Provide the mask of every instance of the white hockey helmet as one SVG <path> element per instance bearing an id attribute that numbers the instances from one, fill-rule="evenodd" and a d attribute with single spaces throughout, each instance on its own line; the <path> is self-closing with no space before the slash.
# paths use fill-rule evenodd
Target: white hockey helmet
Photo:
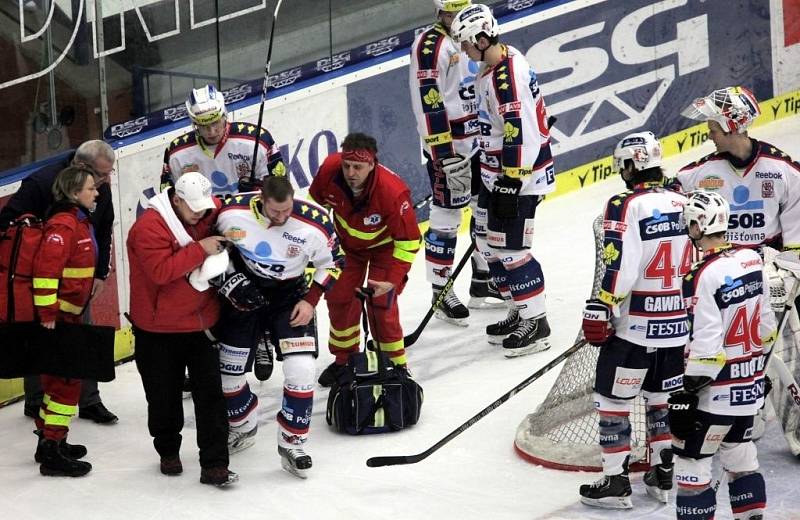
<path id="1" fill-rule="evenodd" d="M 659 141 L 651 131 L 644 132 L 634 133 L 626 136 L 617 144 L 613 153 L 613 168 L 615 172 L 621 173 L 625 166 L 625 161 L 632 160 L 635 171 L 641 171 L 650 168 L 662 166 L 662 148 Z"/>
<path id="2" fill-rule="evenodd" d="M 450 30 L 452 38 L 456 43 L 467 42 L 477 45 L 479 35 L 483 34 L 489 38 L 495 37 L 499 35 L 499 27 L 497 21 L 492 14 L 490 8 L 482 4 L 475 4 L 465 8 L 458 12 L 453 21 Z"/>
<path id="3" fill-rule="evenodd" d="M 688 199 L 683 209 L 683 218 L 687 228 L 692 223 L 696 223 L 699 227 L 701 231 L 704 235 L 727 231 L 728 225 L 730 214 L 730 205 L 721 195 L 715 192 L 702 190 L 699 190 L 688 193 Z"/>
<path id="4" fill-rule="evenodd" d="M 205 126 L 214 123 L 227 115 L 224 98 L 223 94 L 216 89 L 213 85 L 207 85 L 201 88 L 193 89 L 185 104 L 190 119 L 197 125 Z"/>
<path id="5" fill-rule="evenodd" d="M 692 104 L 680 113 L 687 118 L 703 121 L 713 120 L 720 124 L 725 132 L 742 134 L 761 113 L 757 100 L 751 91 L 744 87 L 738 86 L 715 90 L 705 97 L 695 99 Z"/>
<path id="6" fill-rule="evenodd" d="M 434 7 L 437 11 L 437 13 L 442 11 L 456 13 L 469 6 L 473 4 L 471 0 L 433 0 Z"/>

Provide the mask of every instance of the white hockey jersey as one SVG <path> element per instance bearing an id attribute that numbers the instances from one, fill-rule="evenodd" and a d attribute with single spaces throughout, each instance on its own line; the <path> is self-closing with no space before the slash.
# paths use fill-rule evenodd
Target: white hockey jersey
<path id="1" fill-rule="evenodd" d="M 312 202 L 295 199 L 292 213 L 287 222 L 280 226 L 270 226 L 270 222 L 262 214 L 261 193 L 245 193 L 230 197 L 223 205 L 218 217 L 217 230 L 235 245 L 249 271 L 260 278 L 284 281 L 302 277 L 309 261 L 316 269 L 312 278 L 322 291 L 327 290 L 339 276 L 343 253 L 327 211 Z"/>
<path id="2" fill-rule="evenodd" d="M 513 47 L 504 45 L 504 57 L 499 63 L 481 72 L 476 85 L 479 101 L 478 115 L 480 134 L 478 139 L 482 150 L 481 161 L 481 177 L 486 187 L 491 191 L 497 176 L 502 175 L 520 179 L 523 183 L 520 195 L 540 195 L 555 191 L 554 167 L 550 146 L 550 137 L 545 104 L 540 91 L 536 75 L 523 54 Z"/>
<path id="3" fill-rule="evenodd" d="M 662 188 L 660 182 L 636 185 L 633 191 L 627 191 L 608 199 L 604 215 L 604 241 L 603 260 L 606 268 L 598 298 L 612 308 L 613 314 L 611 322 L 618 337 L 643 347 L 676 347 L 685 345 L 688 335 L 688 320 L 681 293 L 682 276 L 690 270 L 693 248 L 680 217 L 687 198 L 676 192 Z"/>
<path id="4" fill-rule="evenodd" d="M 777 249 L 785 248 L 800 249 L 800 166 L 780 150 L 770 144 L 752 139 L 753 155 L 746 161 L 740 161 L 726 153 L 711 154 L 685 167 L 678 173 L 677 178 L 685 192 L 700 189 L 716 191 L 730 203 L 731 217 L 727 234 L 728 241 L 735 245 L 754 246 L 766 244 Z"/>
<path id="5" fill-rule="evenodd" d="M 744 248 L 723 248 L 709 253 L 684 277 L 683 292 L 689 314 L 691 334 L 686 351 L 686 376 L 710 376 L 715 382 L 699 392 L 698 409 L 714 414 L 734 416 L 754 415 L 764 402 L 764 367 L 765 359 L 761 339 L 771 336 L 776 328 L 774 315 L 770 309 L 767 286 L 763 272 L 763 262 L 755 250 Z"/>
<path id="6" fill-rule="evenodd" d="M 477 119 L 477 99 L 474 85 L 479 68 L 479 64 L 470 60 L 460 49 L 441 24 L 437 24 L 422 33 L 414 41 L 411 48 L 409 74 L 409 90 L 411 94 L 412 107 L 417 123 L 418 133 L 432 159 L 436 160 L 452 156 L 457 153 L 467 156 L 475 144 L 474 139 L 478 132 Z"/>
<path id="7" fill-rule="evenodd" d="M 173 184 L 181 174 L 191 171 L 198 171 L 211 181 L 212 191 L 215 195 L 224 195 L 238 192 L 238 182 L 241 177 L 249 177 L 252 163 L 256 125 L 244 123 L 228 123 L 226 133 L 217 145 L 208 147 L 198 138 L 195 129 L 173 140 L 165 151 L 163 178 L 171 176 Z M 268 174 L 285 175 L 286 169 L 280 151 L 269 132 L 262 128 L 260 135 L 255 177 L 259 179 Z"/>

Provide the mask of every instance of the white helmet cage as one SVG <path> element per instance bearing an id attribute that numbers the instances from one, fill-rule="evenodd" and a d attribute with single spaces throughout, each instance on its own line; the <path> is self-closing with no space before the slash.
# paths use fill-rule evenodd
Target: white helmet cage
<path id="1" fill-rule="evenodd" d="M 728 87 L 723 89 L 719 89 L 702 98 L 695 99 L 692 104 L 681 112 L 684 117 L 702 121 L 712 120 L 718 122 L 725 132 L 742 134 L 750 126 L 761 113 L 757 100 L 751 91 L 744 87 Z"/>
<path id="2" fill-rule="evenodd" d="M 193 89 L 185 104 L 190 119 L 197 125 L 203 126 L 211 124 L 227 116 L 227 113 L 223 94 L 216 89 L 213 85 L 207 85 L 198 89 Z"/>
<path id="3" fill-rule="evenodd" d="M 468 42 L 477 45 L 478 41 L 478 37 L 482 34 L 489 38 L 493 38 L 499 36 L 499 27 L 497 21 L 492 14 L 490 8 L 482 4 L 474 4 L 463 9 L 456 15 L 452 23 L 450 32 L 453 39 L 456 43 Z"/>
<path id="4" fill-rule="evenodd" d="M 730 207 L 728 202 L 719 194 L 715 192 L 702 190 L 698 190 L 688 193 L 688 200 L 683 209 L 683 218 L 684 222 L 687 227 L 692 223 L 696 223 L 699 227 L 701 232 L 705 235 L 727 231 L 730 214 Z"/>
<path id="5" fill-rule="evenodd" d="M 651 131 L 630 134 L 625 137 L 617 144 L 613 153 L 613 168 L 615 172 L 621 173 L 625 166 L 625 161 L 629 160 L 632 161 L 635 171 L 641 171 L 650 168 L 662 166 L 662 148 L 659 141 Z"/>

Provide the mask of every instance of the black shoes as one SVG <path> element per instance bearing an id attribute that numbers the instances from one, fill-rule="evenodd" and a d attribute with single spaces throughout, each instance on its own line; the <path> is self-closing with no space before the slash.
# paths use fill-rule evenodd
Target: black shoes
<path id="1" fill-rule="evenodd" d="M 345 365 L 340 365 L 334 362 L 325 368 L 321 374 L 318 379 L 318 383 L 323 387 L 331 387 L 338 379 L 339 374 L 345 369 Z"/>
<path id="2" fill-rule="evenodd" d="M 237 473 L 229 471 L 227 467 L 216 467 L 212 468 L 202 468 L 201 470 L 200 483 L 212 485 L 219 487 L 225 487 L 238 481 L 239 477 Z"/>
<path id="3" fill-rule="evenodd" d="M 118 417 L 107 409 L 102 402 L 97 403 L 97 404 L 86 407 L 80 407 L 78 417 L 91 420 L 94 422 L 100 424 L 112 424 L 118 422 Z"/>
<path id="4" fill-rule="evenodd" d="M 62 454 L 72 459 L 80 459 L 87 455 L 87 450 L 85 446 L 77 444 L 68 444 L 65 437 L 59 443 L 59 449 Z M 43 459 L 42 446 L 44 439 L 42 431 L 38 429 L 33 432 L 39 439 L 39 443 L 38 443 L 34 458 L 37 463 L 42 463 Z"/>
<path id="5" fill-rule="evenodd" d="M 37 451 L 41 461 L 40 468 L 40 474 L 47 476 L 60 476 L 79 477 L 84 475 L 91 471 L 92 467 L 90 463 L 73 459 L 65 455 L 61 450 L 61 442 L 48 439 L 40 439 Z"/>
<path id="6" fill-rule="evenodd" d="M 160 470 L 162 474 L 170 476 L 178 475 L 183 472 L 183 468 L 181 460 L 178 454 L 173 456 L 161 457 L 160 462 Z"/>

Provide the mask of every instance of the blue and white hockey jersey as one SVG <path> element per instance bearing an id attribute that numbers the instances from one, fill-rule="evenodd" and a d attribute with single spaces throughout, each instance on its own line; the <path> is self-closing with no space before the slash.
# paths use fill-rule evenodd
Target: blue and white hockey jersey
<path id="1" fill-rule="evenodd" d="M 685 192 L 700 189 L 715 191 L 724 197 L 730 204 L 731 214 L 727 236 L 728 241 L 735 245 L 754 246 L 766 244 L 779 249 L 783 248 L 800 249 L 800 166 L 779 149 L 767 143 L 751 139 L 754 154 L 746 161 L 740 161 L 726 153 L 711 154 L 685 167 L 678 173 L 677 178 Z"/>
<path id="2" fill-rule="evenodd" d="M 612 322 L 617 336 L 637 345 L 648 347 L 675 347 L 684 345 L 688 336 L 688 323 L 681 293 L 682 276 L 691 269 L 692 246 L 682 222 L 681 215 L 686 199 L 682 194 L 661 188 L 660 182 L 636 185 L 633 190 L 611 197 L 607 203 L 604 215 L 604 241 L 603 260 L 606 268 L 598 298 L 613 308 Z"/>
<path id="3" fill-rule="evenodd" d="M 292 214 L 282 226 L 271 226 L 269 220 L 262 215 L 260 193 L 246 193 L 233 196 L 226 200 L 218 216 L 217 230 L 235 245 L 249 271 L 256 276 L 264 279 L 285 281 L 303 276 L 307 264 L 311 263 L 316 269 L 313 275 L 313 284 L 310 293 L 312 298 L 306 297 L 312 304 L 316 304 L 321 294 L 331 287 L 340 274 L 343 257 L 343 253 L 328 214 L 323 208 L 311 202 L 295 199 Z"/>
<path id="4" fill-rule="evenodd" d="M 734 416 L 754 415 L 763 404 L 764 394 L 764 368 L 765 358 L 761 340 L 775 333 L 775 319 L 769 304 L 768 289 L 763 272 L 763 263 L 756 251 L 746 248 L 722 248 L 710 252 L 684 277 L 683 290 L 690 322 L 690 338 L 686 350 L 686 376 L 706 376 L 714 379 L 713 383 L 699 392 L 698 409 L 714 414 Z"/>
<path id="5" fill-rule="evenodd" d="M 504 57 L 498 64 L 481 72 L 476 87 L 479 98 L 478 118 L 480 130 L 479 143 L 482 150 L 481 161 L 481 174 L 483 183 L 491 192 L 498 175 L 520 179 L 522 183 L 521 195 L 542 195 L 555 190 L 555 180 L 546 107 L 535 74 L 524 55 L 511 46 L 504 46 Z"/>

